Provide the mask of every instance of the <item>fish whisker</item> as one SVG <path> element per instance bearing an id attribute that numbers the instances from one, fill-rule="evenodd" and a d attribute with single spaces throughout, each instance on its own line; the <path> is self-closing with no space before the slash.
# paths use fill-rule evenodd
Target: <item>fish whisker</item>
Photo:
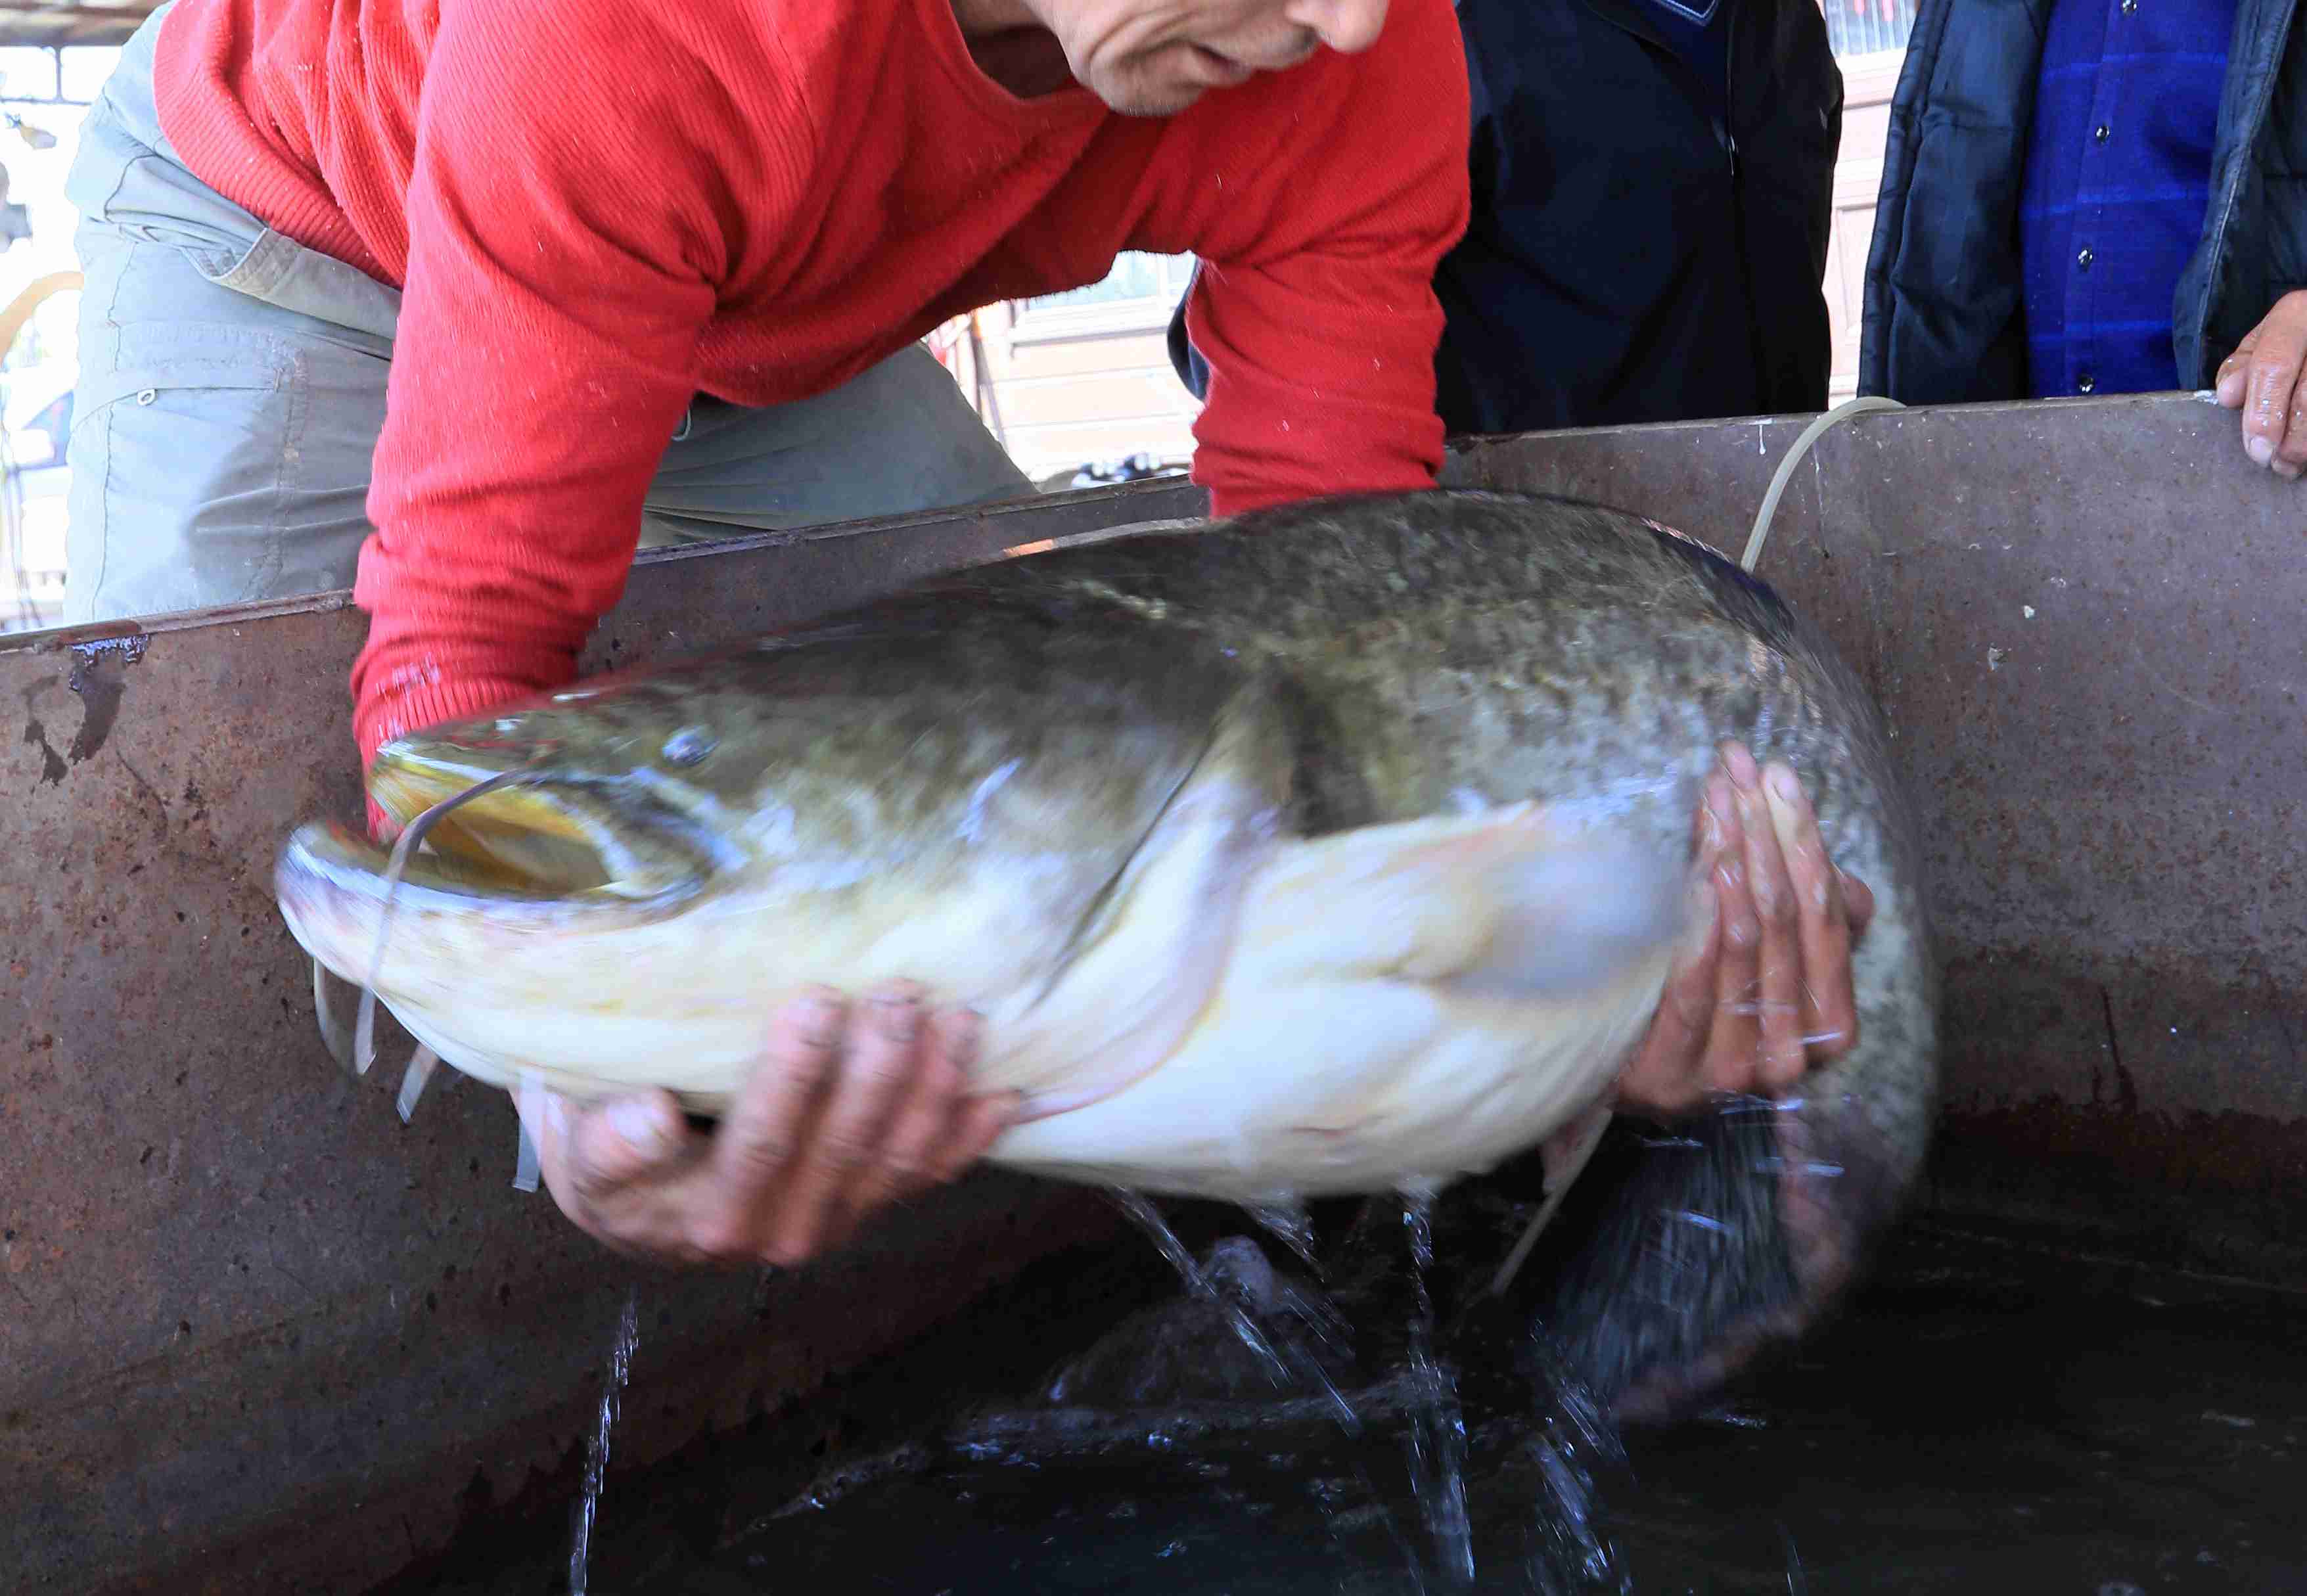
<path id="1" fill-rule="evenodd" d="M 373 1033 L 377 988 L 380 982 L 389 931 L 397 905 L 399 890 L 409 859 L 430 829 L 450 812 L 490 793 L 510 786 L 544 785 L 562 779 L 545 770 L 522 768 L 502 772 L 434 803 L 413 819 L 396 840 L 383 876 L 383 894 L 367 981 L 364 987 L 353 1041 L 353 1067 L 355 1074 L 364 1077 L 374 1060 Z"/>
<path id="2" fill-rule="evenodd" d="M 313 992 L 318 1026 L 324 1045 L 336 1063 L 349 1073 L 359 1074 L 354 1067 L 351 1034 L 336 1019 L 328 994 L 329 972 L 317 957 L 313 963 Z"/>

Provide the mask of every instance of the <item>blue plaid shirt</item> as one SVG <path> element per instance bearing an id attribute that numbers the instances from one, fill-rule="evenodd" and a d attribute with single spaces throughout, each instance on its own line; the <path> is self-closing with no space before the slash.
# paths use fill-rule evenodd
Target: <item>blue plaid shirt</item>
<path id="1" fill-rule="evenodd" d="M 2035 396 L 2158 391 L 2177 386 L 2172 305 L 2176 282 L 2200 242 L 2208 198 L 2211 159 L 2236 0 L 2056 0 L 2047 30 L 2020 209 L 2030 392 Z"/>

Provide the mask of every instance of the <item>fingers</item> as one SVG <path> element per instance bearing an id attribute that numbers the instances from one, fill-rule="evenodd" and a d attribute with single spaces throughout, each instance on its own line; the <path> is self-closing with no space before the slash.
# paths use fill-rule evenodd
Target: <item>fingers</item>
<path id="1" fill-rule="evenodd" d="M 931 1018 L 925 1036 L 928 1060 L 889 1130 L 878 1179 L 855 1202 L 853 1218 L 860 1221 L 876 1208 L 952 1181 L 977 1163 L 1016 1120 L 1024 1094 L 1013 1092 L 975 1096 L 968 1088 L 982 1042 L 982 1021 L 968 1009 L 956 1009 Z"/>
<path id="2" fill-rule="evenodd" d="M 2251 358 L 2242 409 L 2245 450 L 2252 460 L 2291 480 L 2298 477 L 2307 459 L 2307 417 L 2297 416 L 2297 388 L 2303 357 L 2307 359 L 2307 313 L 2287 313 L 2282 305 L 2270 316 Z"/>
<path id="3" fill-rule="evenodd" d="M 1720 954 L 1723 914 L 1713 875 L 1724 842 L 1724 827 L 1716 811 L 1729 809 L 1728 783 L 1719 773 L 1710 779 L 1694 816 L 1694 845 L 1697 866 L 1690 907 L 1698 935 L 1674 962 L 1651 1028 L 1620 1077 L 1617 1097 L 1625 1107 L 1676 1114 L 1695 1105 L 1703 1094 L 1700 1075 L 1707 1034 L 1714 1015 L 1716 967 Z"/>
<path id="4" fill-rule="evenodd" d="M 1852 922 L 1844 892 L 1845 874 L 1828 862 L 1814 814 L 1792 768 L 1775 761 L 1767 773 L 1764 786 L 1771 819 L 1797 899 L 1800 979 L 1799 1041 L 1810 1062 L 1822 1062 L 1842 1055 L 1857 1041 L 1857 1021 L 1851 980 Z"/>
<path id="5" fill-rule="evenodd" d="M 870 1214 L 889 1203 L 959 1173 L 992 1139 L 971 1127 L 956 1159 L 956 1120 L 964 1117 L 968 1062 L 973 1062 L 979 1025 L 966 1012 L 928 1019 L 919 988 L 901 984 L 878 994 L 862 1008 L 834 1062 L 820 1109 L 797 1146 L 788 1139 L 784 1180 L 732 1195 L 762 1217 L 759 1255 L 768 1262 L 793 1265 L 845 1243 Z"/>
<path id="6" fill-rule="evenodd" d="M 718 1128 L 711 1159 L 711 1187 L 701 1193 L 690 1229 L 696 1245 L 709 1257 L 733 1262 L 760 1258 L 759 1216 L 779 1210 L 791 1185 L 795 1163 L 805 1146 L 819 1100 L 837 1073 L 847 1007 L 836 994 L 812 991 L 782 1012 L 772 1027 L 765 1057 Z"/>
<path id="7" fill-rule="evenodd" d="M 1748 881 L 1762 933 L 1759 960 L 1761 977 L 1756 1006 L 1761 1037 L 1755 1062 L 1759 1086 L 1764 1093 L 1782 1093 L 1799 1080 L 1807 1064 L 1802 1029 L 1803 931 L 1795 887 L 1764 793 L 1760 772 L 1738 785 L 1740 817 L 1746 846 Z"/>
<path id="8" fill-rule="evenodd" d="M 714 1156 L 716 1171 L 739 1206 L 756 1204 L 782 1185 L 800 1148 L 818 1095 L 836 1071 L 848 1006 L 836 994 L 814 991 L 786 1008 L 773 1025 L 764 1061 L 749 1080 L 718 1128 Z"/>
<path id="9" fill-rule="evenodd" d="M 1853 941 L 1862 938 L 1875 912 L 1875 899 L 1871 888 L 1863 881 L 1837 867 L 1837 875 Z"/>
<path id="10" fill-rule="evenodd" d="M 1672 1114 L 1692 1108 L 1703 1097 L 1703 1082 L 1694 1060 L 1702 1067 L 1707 1034 L 1715 1012 L 1714 965 L 1720 944 L 1720 917 L 1711 883 L 1702 882 L 1697 894 L 1706 913 L 1704 939 L 1673 967 L 1650 1030 L 1619 1081 L 1619 1101 L 1627 1106 Z"/>
<path id="11" fill-rule="evenodd" d="M 964 1010 L 936 1016 L 926 1027 L 924 1060 L 890 1120 L 881 1153 L 851 1203 L 855 1219 L 881 1206 L 912 1196 L 933 1184 L 932 1164 L 941 1154 L 965 1102 L 966 1071 L 974 1060 L 979 1027 L 977 1017 Z"/>
<path id="12" fill-rule="evenodd" d="M 2218 404 L 2230 408 L 2239 408 L 2245 394 L 2250 364 L 2259 339 L 2259 329 L 2255 328 L 2238 343 L 2234 351 L 2221 364 L 2215 375 L 2215 396 Z"/>
<path id="13" fill-rule="evenodd" d="M 1694 820 L 1703 933 L 1673 966 L 1650 1029 L 1619 1079 L 1623 1106 L 1673 1113 L 1693 1107 L 1704 1094 L 1780 1094 L 1797 1085 L 1811 1066 L 1847 1053 L 1858 1036 L 1851 950 L 1876 912 L 1873 891 L 1830 861 L 1814 812 L 1791 768 L 1779 760 L 1763 771 L 1744 746 L 1725 742 Z"/>
<path id="14" fill-rule="evenodd" d="M 2242 409 L 2244 448 L 2251 459 L 2288 479 L 2297 479 L 2307 468 L 2307 395 L 2299 387 L 2303 366 L 2307 365 L 2307 290 L 2286 294 L 2218 370 L 2215 390 L 2220 404 Z"/>
<path id="15" fill-rule="evenodd" d="M 665 1173 L 693 1154 L 700 1139 L 686 1125 L 676 1100 L 668 1093 L 660 1091 L 617 1099 L 570 1116 L 564 1099 L 550 1097 L 546 1119 L 556 1126 L 551 1138 L 562 1162 L 562 1178 L 574 1197 L 596 1207 L 628 1186 Z M 539 1140 L 540 1169 L 550 1170 L 546 1142 Z"/>
<path id="16" fill-rule="evenodd" d="M 950 1065 L 951 1088 L 935 1103 L 931 1135 L 918 1156 L 916 1179 L 903 1196 L 952 1181 L 983 1157 L 997 1139 L 1014 1123 L 1025 1098 L 1016 1091 L 975 1096 L 968 1092 L 970 1074 L 976 1063 L 982 1034 L 982 1021 L 965 1009 L 939 1018 L 938 1044 Z"/>
<path id="17" fill-rule="evenodd" d="M 669 1183 L 699 1159 L 704 1140 L 688 1128 L 670 1094 L 646 1094 L 581 1109 L 532 1080 L 524 1082 L 514 1095 L 523 1128 L 536 1148 L 543 1183 L 565 1217 L 605 1246 L 625 1256 L 673 1257 L 696 1262 L 698 1250 L 687 1244 L 680 1214 L 664 1197 Z"/>
<path id="18" fill-rule="evenodd" d="M 893 988 L 873 995 L 851 1035 L 849 1055 L 841 1067 L 821 1124 L 795 1170 L 773 1233 L 770 1261 L 789 1262 L 837 1244 L 847 1235 L 849 1197 L 883 1178 L 877 1168 L 891 1115 L 919 1070 L 917 1052 L 922 1025 L 922 1000 L 914 988 Z"/>
<path id="19" fill-rule="evenodd" d="M 1014 1123 L 1025 1102 L 1023 1094 L 1011 1093 L 962 1098 L 956 1126 L 943 1152 L 931 1166 L 931 1179 L 936 1185 L 951 1181 L 987 1154 L 1000 1137 Z"/>
<path id="20" fill-rule="evenodd" d="M 1760 1010 L 1763 928 L 1758 915 L 1750 877 L 1747 806 L 1739 801 L 1738 781 L 1753 782 L 1757 773 L 1751 755 L 1743 746 L 1725 744 L 1720 753 L 1728 779 L 1721 784 L 1720 820 L 1725 837 L 1714 875 L 1722 921 L 1720 958 L 1716 969 L 1714 1006 L 1702 1073 L 1708 1091 L 1738 1094 L 1751 1089 L 1761 1041 Z"/>

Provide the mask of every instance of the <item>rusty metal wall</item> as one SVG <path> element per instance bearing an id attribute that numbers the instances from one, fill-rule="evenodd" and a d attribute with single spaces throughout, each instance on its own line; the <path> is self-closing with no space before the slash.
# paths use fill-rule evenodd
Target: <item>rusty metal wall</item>
<path id="1" fill-rule="evenodd" d="M 271 853 L 296 819 L 356 808 L 344 682 L 362 627 L 341 597 L 157 623 L 129 646 L 48 635 L 0 639 L 0 700 L 16 716 L 0 755 L 0 1589 L 345 1589 L 410 1559 L 579 1445 L 627 1273 L 510 1185 L 513 1116 L 500 1094 L 437 1084 L 412 1127 L 392 1118 L 390 1081 L 338 1077 L 314 1038 L 302 965 L 268 897 Z M 1822 621 L 1885 703 L 1922 810 L 1948 974 L 1948 1109 L 1934 1196 L 1941 1212 L 2117 1227 L 2188 1259 L 2266 1273 L 2307 1259 L 2294 1190 L 2307 1152 L 2301 802 L 2307 783 L 2299 691 L 2307 675 L 2307 499 L 2241 459 L 2233 415 L 2182 397 L 1865 415 L 1823 437 L 1781 505 L 1762 572 Z M 748 1280 L 656 1277 L 619 1455 L 640 1461 L 914 1335 L 1039 1251 L 1112 1233 L 1080 1196 L 991 1176 L 897 1223 L 859 1257 L 778 1281 L 761 1305 Z M 766 627 L 1003 549 L 1119 523 L 1199 513 L 1197 492 L 1163 482 L 968 514 L 841 528 L 645 561 L 587 657 L 588 668 Z M 1579 493 L 1642 510 L 1735 553 L 1797 417 L 1482 441 L 1459 452 L 1453 479 Z M 310 1532 L 322 1523 L 347 1532 L 340 1554 Z"/>

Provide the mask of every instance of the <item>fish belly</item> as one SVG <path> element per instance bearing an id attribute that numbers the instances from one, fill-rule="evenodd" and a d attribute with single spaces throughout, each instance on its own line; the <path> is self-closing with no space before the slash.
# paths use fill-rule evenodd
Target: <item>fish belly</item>
<path id="1" fill-rule="evenodd" d="M 1242 1202 L 1448 1183 L 1531 1146 L 1605 1100 L 1655 1009 L 1677 948 L 1694 926 L 1684 866 L 1608 831 L 1566 824 L 1559 812 L 1528 804 L 1481 814 L 1370 827 L 1286 846 L 1252 882 L 1217 990 L 1181 1043 L 1119 1091 L 1014 1128 L 991 1151 L 993 1161 L 1054 1177 Z"/>

